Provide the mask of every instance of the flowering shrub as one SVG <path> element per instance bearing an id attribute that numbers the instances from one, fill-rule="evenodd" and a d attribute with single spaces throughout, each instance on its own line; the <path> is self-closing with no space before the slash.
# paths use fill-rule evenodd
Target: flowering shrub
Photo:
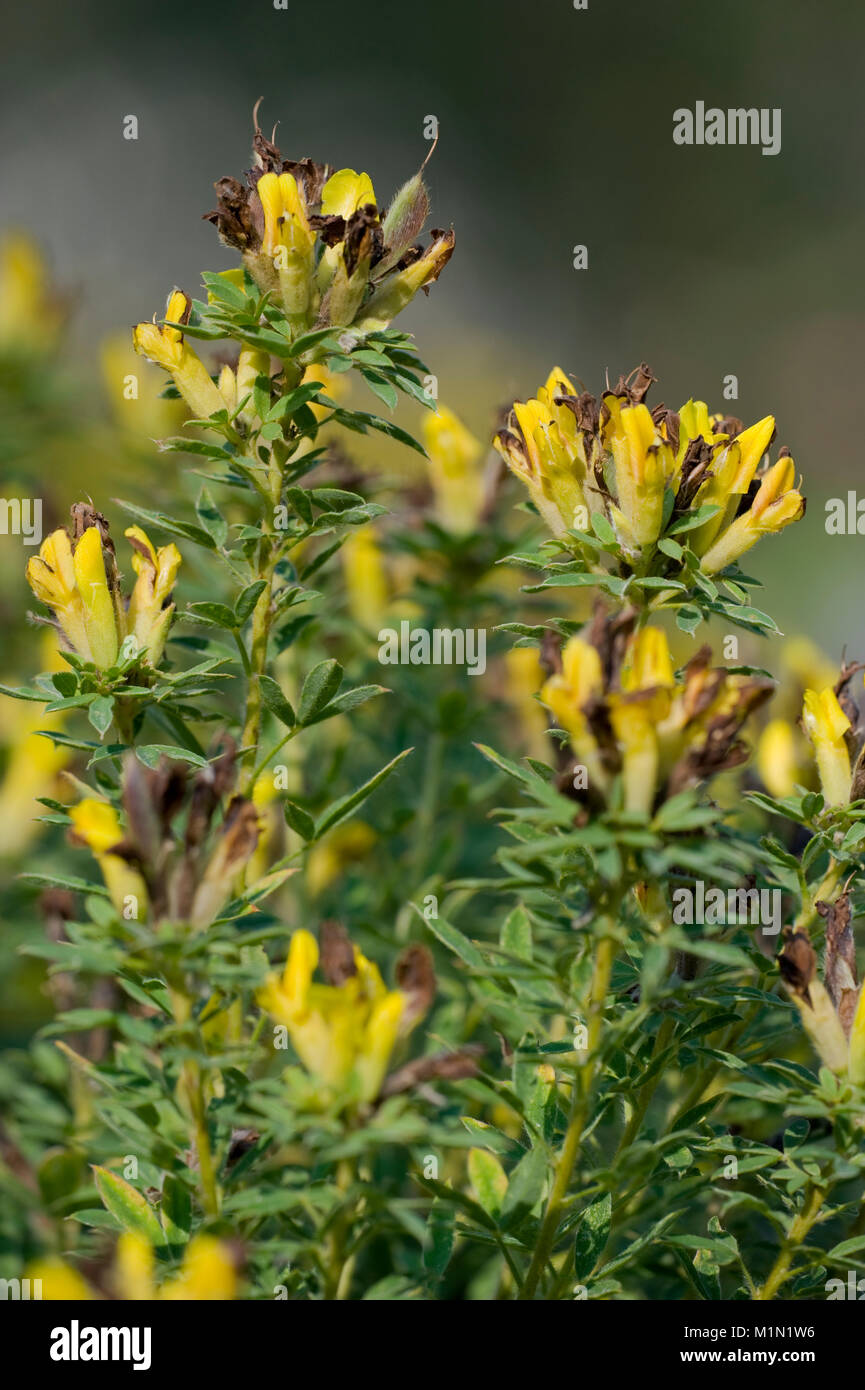
<path id="1" fill-rule="evenodd" d="M 691 642 L 709 620 L 742 633 L 748 656 L 777 627 L 750 599 L 757 581 L 739 567 L 762 538 L 798 521 L 805 505 L 788 449 L 769 460 L 774 418 L 747 426 L 700 403 L 650 409 L 647 365 L 593 397 L 556 367 L 533 400 L 514 403 L 488 448 L 442 403 L 397 314 L 442 273 L 455 245 L 451 229 L 419 242 L 430 205 L 421 170 L 382 208 L 367 174 L 284 157 L 256 126 L 251 173 L 218 180 L 212 221 L 239 263 L 203 277 L 203 298 L 172 290 L 163 317 L 134 328 L 134 350 L 167 374 L 166 399 L 147 410 L 182 433 L 163 437 L 154 501 L 77 502 L 26 565 L 48 668 L 23 687 L 4 686 L 15 741 L 51 754 L 8 763 L 0 799 L 22 821 L 39 800 L 43 833 L 22 880 L 40 899 L 45 930 L 22 944 L 46 975 L 53 1012 L 28 1053 L 11 1053 L 0 1070 L 9 1123 L 3 1142 L 4 1248 L 55 1297 L 318 1299 L 814 1298 L 862 1255 L 865 1012 L 854 943 L 865 839 L 858 665 L 836 672 L 802 648 L 781 696 L 765 668 Z M 346 439 L 369 433 L 426 460 L 427 475 L 390 488 L 349 454 Z M 31 332 L 0 341 L 30 354 L 59 333 L 55 300 L 32 292 L 21 310 Z M 382 625 L 405 628 L 405 652 L 380 685 Z M 490 670 L 460 659 L 458 637 L 491 631 Z M 123 580 L 107 514 L 125 513 L 133 583 Z M 423 409 L 422 444 L 391 416 L 402 397 Z"/>

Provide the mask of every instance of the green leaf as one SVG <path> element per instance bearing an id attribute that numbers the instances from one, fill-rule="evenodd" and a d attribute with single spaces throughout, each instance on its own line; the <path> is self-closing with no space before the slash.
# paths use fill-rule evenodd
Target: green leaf
<path id="1" fill-rule="evenodd" d="M 581 1282 L 588 1278 L 594 1269 L 607 1243 L 611 1226 L 612 1204 L 611 1194 L 607 1193 L 589 1206 L 581 1214 L 575 1238 L 574 1261 L 574 1270 L 577 1280 Z"/>
<path id="2" fill-rule="evenodd" d="M 251 615 L 261 594 L 267 586 L 266 581 L 262 579 L 253 582 L 242 591 L 237 600 L 235 607 L 235 622 L 237 627 L 242 627 Z"/>
<path id="3" fill-rule="evenodd" d="M 92 1164 L 92 1170 L 98 1191 L 107 1210 L 118 1222 L 125 1231 L 144 1236 L 156 1250 L 164 1248 L 165 1239 L 161 1225 L 154 1211 L 142 1194 L 117 1174 L 106 1168 Z"/>
<path id="4" fill-rule="evenodd" d="M 183 616 L 192 621 L 201 619 L 207 624 L 213 624 L 221 628 L 231 631 L 237 625 L 234 611 L 225 604 L 207 601 L 192 604 L 184 611 Z"/>
<path id="5" fill-rule="evenodd" d="M 349 690 L 340 694 L 313 717 L 306 720 L 304 725 L 308 726 L 337 715 L 346 713 L 379 695 L 390 692 L 385 687 L 374 685 L 366 685 Z"/>
<path id="6" fill-rule="evenodd" d="M 284 800 L 283 805 L 284 817 L 290 828 L 300 835 L 303 839 L 308 841 L 313 839 L 315 835 L 315 822 L 310 814 L 290 800 Z"/>
<path id="7" fill-rule="evenodd" d="M 164 1180 L 160 1212 L 162 1224 L 168 1243 L 173 1247 L 182 1247 L 189 1238 L 192 1219 L 192 1207 L 190 1190 L 175 1174 L 167 1174 Z"/>
<path id="8" fill-rule="evenodd" d="M 111 726 L 114 713 L 114 699 L 109 696 L 98 696 L 90 702 L 88 710 L 88 719 L 90 723 L 102 737 Z"/>
<path id="9" fill-rule="evenodd" d="M 263 675 L 258 678 L 262 700 L 267 709 L 289 728 L 295 727 L 297 720 L 291 704 L 284 695 L 277 681 L 269 676 Z"/>
<path id="10" fill-rule="evenodd" d="M 268 422 L 279 421 L 295 413 L 303 406 L 316 399 L 325 390 L 322 381 L 311 381 L 300 385 L 279 398 L 268 410 L 266 418 Z"/>
<path id="11" fill-rule="evenodd" d="M 700 526 L 717 514 L 720 509 L 716 504 L 703 504 L 695 510 L 686 514 L 669 528 L 668 535 L 678 534 L 696 528 Z"/>
<path id="12" fill-rule="evenodd" d="M 501 1224 L 508 1229 L 518 1226 L 541 1199 L 545 1187 L 547 1172 L 547 1160 L 542 1147 L 535 1147 L 526 1153 L 511 1174 L 507 1192 L 502 1205 Z"/>
<path id="13" fill-rule="evenodd" d="M 693 605 L 683 605 L 677 609 L 676 616 L 677 627 L 689 634 L 693 634 L 696 629 L 702 620 L 702 616 L 699 609 Z"/>
<path id="14" fill-rule="evenodd" d="M 526 960 L 531 960 L 533 952 L 531 922 L 525 908 L 520 905 L 513 909 L 502 925 L 500 937 L 500 943 L 503 948 L 512 954 Z"/>
<path id="15" fill-rule="evenodd" d="M 482 971 L 485 967 L 484 959 L 469 939 L 455 927 L 440 916 L 425 918 L 420 909 L 415 906 L 415 910 L 423 919 L 428 927 L 445 946 L 471 967 Z"/>
<path id="16" fill-rule="evenodd" d="M 228 533 L 228 523 L 219 511 L 209 491 L 206 486 L 202 486 L 196 505 L 196 513 L 203 528 L 211 537 L 218 547 L 222 547 L 225 543 Z"/>
<path id="17" fill-rule="evenodd" d="M 198 767 L 206 766 L 208 760 L 204 757 L 185 748 L 174 745 L 149 744 L 136 747 L 134 751 L 137 758 L 147 767 L 154 768 L 162 757 L 178 761 L 184 761 Z"/>
<path id="18" fill-rule="evenodd" d="M 502 1206 L 508 1191 L 508 1178 L 500 1162 L 492 1153 L 480 1148 L 473 1148 L 469 1150 L 467 1165 L 469 1178 L 479 1202 L 488 1215 L 497 1220 L 502 1210 Z"/>
<path id="19" fill-rule="evenodd" d="M 432 1274 L 439 1278 L 443 1276 L 451 1257 L 455 1240 L 455 1212 L 439 1199 L 434 1199 L 427 1221 L 423 1258 L 425 1268 Z"/>
<path id="20" fill-rule="evenodd" d="M 210 550 L 215 550 L 217 546 L 213 538 L 206 530 L 163 513 L 150 510 L 119 499 L 112 499 L 126 512 L 146 525 L 154 526 L 178 537 L 189 540 Z"/>
<path id="21" fill-rule="evenodd" d="M 312 669 L 307 676 L 301 692 L 298 715 L 298 722 L 302 725 L 309 723 L 314 715 L 328 704 L 339 688 L 343 677 L 343 667 L 335 660 L 329 659 L 321 662 Z"/>
<path id="22" fill-rule="evenodd" d="M 315 838 L 317 839 L 348 817 L 359 805 L 363 803 L 403 760 L 413 752 L 413 748 L 409 748 L 399 754 L 364 784 L 353 792 L 334 803 L 324 814 L 316 826 Z"/>
<path id="23" fill-rule="evenodd" d="M 827 1258 L 838 1260 L 843 1259 L 860 1251 L 865 1250 L 865 1235 L 859 1235 L 843 1241 L 831 1249 L 827 1253 Z"/>
<path id="24" fill-rule="evenodd" d="M 605 546 L 618 548 L 618 543 L 614 529 L 604 514 L 599 512 L 591 513 L 590 522 L 594 533 Z"/>

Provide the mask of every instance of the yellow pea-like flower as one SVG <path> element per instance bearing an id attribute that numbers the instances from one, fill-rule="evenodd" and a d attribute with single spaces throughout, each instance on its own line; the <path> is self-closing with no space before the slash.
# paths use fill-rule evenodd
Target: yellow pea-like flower
<path id="1" fill-rule="evenodd" d="M 237 1273 L 231 1253 L 226 1243 L 211 1235 L 199 1234 L 191 1239 L 185 1251 L 180 1272 L 177 1277 L 165 1282 L 159 1292 L 159 1299 L 169 1301 L 229 1301 L 235 1299 L 237 1292 Z"/>
<path id="2" fill-rule="evenodd" d="M 136 351 L 169 372 L 177 388 L 196 418 L 204 419 L 225 408 L 226 402 L 197 353 L 186 340 L 181 329 L 172 325 L 186 323 L 192 305 L 189 297 L 181 290 L 174 290 L 168 297 L 165 314 L 166 324 L 140 323 L 133 328 L 133 344 Z"/>
<path id="3" fill-rule="evenodd" d="M 368 524 L 352 530 L 343 545 L 341 555 L 349 609 L 352 615 L 367 631 L 378 632 L 386 613 L 389 599 L 387 572 L 374 525 Z"/>
<path id="4" fill-rule="evenodd" d="M 314 261 L 315 234 L 310 227 L 302 188 L 290 173 L 266 172 L 258 181 L 256 189 L 264 214 L 264 232 L 260 254 L 249 267 L 262 288 L 276 288 L 288 317 L 293 320 L 304 320 L 310 307 Z"/>
<path id="5" fill-rule="evenodd" d="M 69 814 L 75 836 L 89 848 L 97 861 L 114 907 L 122 915 L 141 921 L 145 919 L 148 907 L 148 897 L 146 885 L 141 874 L 120 855 L 113 852 L 123 842 L 124 834 L 117 811 L 109 803 L 93 798 L 85 798 L 70 809 Z"/>
<path id="6" fill-rule="evenodd" d="M 451 410 L 439 403 L 435 411 L 425 415 L 422 428 L 423 440 L 429 459 L 429 475 L 435 500 L 436 518 L 444 529 L 458 536 L 470 534 L 476 527 L 484 503 L 484 479 L 481 465 L 484 447 Z"/>
<path id="7" fill-rule="evenodd" d="M 781 799 L 791 796 L 799 779 L 799 770 L 796 746 L 796 731 L 788 721 L 782 718 L 770 720 L 760 735 L 756 752 L 756 767 L 761 780 L 772 796 Z"/>
<path id="8" fill-rule="evenodd" d="M 779 531 L 804 515 L 805 505 L 803 497 L 793 485 L 795 481 L 795 466 L 792 458 L 788 456 L 779 459 L 765 474 L 750 508 L 735 519 L 702 556 L 701 566 L 707 574 L 719 572 L 740 558 L 764 535 Z"/>
<path id="9" fill-rule="evenodd" d="M 26 568 L 26 578 L 34 594 L 39 600 L 52 608 L 60 628 L 73 648 L 84 660 L 92 661 L 93 657 L 85 623 L 84 605 L 78 591 L 70 537 L 65 529 L 60 528 L 49 535 L 43 542 L 38 555 L 31 558 Z"/>
<path id="10" fill-rule="evenodd" d="M 354 972 L 338 984 L 320 984 L 312 981 L 319 957 L 317 942 L 310 932 L 300 929 L 293 934 L 283 975 L 271 975 L 259 994 L 259 1003 L 287 1030 L 297 1054 L 307 1071 L 344 1103 L 373 1101 L 380 1091 L 399 1032 L 407 999 L 400 990 L 388 990 L 375 964 L 354 947 Z"/>
<path id="11" fill-rule="evenodd" d="M 515 402 L 508 426 L 497 434 L 493 444 L 507 464 L 526 486 L 533 502 L 554 535 L 562 538 L 570 528 L 585 529 L 589 515 L 584 486 L 587 476 L 587 460 L 583 440 L 574 415 L 567 405 L 556 403 L 563 396 L 577 398 L 576 387 L 560 368 L 554 368 L 536 397 L 526 402 Z"/>
<path id="12" fill-rule="evenodd" d="M 127 528 L 124 534 L 133 546 L 132 564 L 137 578 L 130 600 L 127 618 L 128 630 L 153 666 L 158 665 L 164 649 L 166 637 L 175 609 L 170 599 L 182 559 L 180 551 L 173 543 L 156 549 L 140 526 Z"/>
<path id="13" fill-rule="evenodd" d="M 845 735 L 851 726 L 832 688 L 827 688 L 818 693 L 812 690 L 805 691 L 802 718 L 803 726 L 814 750 L 821 787 L 827 805 L 831 807 L 846 805 L 850 800 L 851 766 Z"/>
<path id="14" fill-rule="evenodd" d="M 609 442 L 614 462 L 617 505 L 612 511 L 613 519 L 620 529 L 624 544 L 640 548 L 657 540 L 662 528 L 664 497 L 668 475 L 672 471 L 670 451 L 663 443 L 648 408 L 642 403 L 622 408 L 614 414 L 615 427 L 610 434 Z"/>

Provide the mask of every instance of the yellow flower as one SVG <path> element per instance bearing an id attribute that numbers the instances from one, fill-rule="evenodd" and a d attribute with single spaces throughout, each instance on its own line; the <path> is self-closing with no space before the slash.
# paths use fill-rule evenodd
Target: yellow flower
<path id="1" fill-rule="evenodd" d="M 782 799 L 793 795 L 796 783 L 801 780 L 796 747 L 796 729 L 784 718 L 777 718 L 770 721 L 760 735 L 756 752 L 756 767 L 761 780 L 772 796 Z"/>
<path id="2" fill-rule="evenodd" d="M 577 636 L 568 640 L 562 652 L 562 672 L 552 675 L 544 684 L 540 692 L 541 700 L 553 713 L 559 725 L 569 733 L 571 745 L 578 759 L 586 768 L 590 784 L 603 790 L 608 780 L 601 760 L 597 743 L 584 712 L 589 703 L 603 694 L 604 685 L 600 657 L 595 647 Z"/>
<path id="3" fill-rule="evenodd" d="M 372 1101 L 378 1095 L 399 1033 L 407 997 L 399 990 L 387 990 L 376 967 L 354 946 L 353 972 L 336 984 L 313 983 L 312 977 L 319 960 L 318 944 L 310 932 L 300 929 L 293 934 L 283 976 L 271 975 L 259 994 L 259 1002 L 277 1021 L 286 1027 L 297 1054 L 308 1072 L 339 1096 L 362 1103 Z"/>
<path id="4" fill-rule="evenodd" d="M 304 320 L 310 307 L 311 280 L 314 263 L 315 234 L 310 227 L 303 186 L 289 173 L 265 172 L 255 187 L 264 215 L 264 230 L 260 256 L 249 262 L 250 269 L 262 289 L 276 289 L 288 318 Z"/>
<path id="5" fill-rule="evenodd" d="M 613 456 L 617 505 L 611 508 L 611 518 L 623 543 L 628 549 L 641 548 L 656 541 L 662 529 L 664 497 L 667 479 L 673 474 L 673 461 L 671 448 L 662 438 L 647 407 L 641 403 L 620 408 L 617 397 L 604 398 L 611 407 L 610 419 L 606 429 L 606 442 Z"/>
<path id="6" fill-rule="evenodd" d="M 142 373 L 138 356 L 127 331 L 107 337 L 100 346 L 102 377 L 114 423 L 122 430 L 149 442 L 179 432 L 186 414 L 182 401 L 161 396 L 163 380 L 148 372 Z"/>
<path id="7" fill-rule="evenodd" d="M 385 329 L 390 323 L 411 301 L 420 289 L 425 288 L 436 281 L 453 253 L 455 241 L 453 229 L 434 233 L 434 241 L 422 254 L 405 268 L 386 279 L 361 309 L 356 325 L 360 332 L 368 333 Z"/>
<path id="8" fill-rule="evenodd" d="M 134 550 L 132 562 L 137 578 L 130 600 L 127 616 L 127 629 L 153 666 L 157 666 L 163 653 L 166 637 L 175 609 L 170 599 L 182 558 L 179 549 L 172 543 L 156 550 L 141 527 L 134 526 L 127 529 L 124 534 L 130 541 Z"/>
<path id="9" fill-rule="evenodd" d="M 132 634 L 139 649 L 154 666 L 159 662 L 175 607 L 168 602 L 181 557 L 174 544 L 155 550 L 145 533 L 137 526 L 125 532 L 134 547 L 133 565 L 138 576 L 128 612 L 124 611 L 119 592 L 114 556 L 99 524 L 90 524 L 74 544 L 66 530 L 60 527 L 45 539 L 38 554 L 28 562 L 26 577 L 36 597 L 52 608 L 59 627 L 75 653 L 105 671 L 117 662 L 123 640 Z"/>
<path id="10" fill-rule="evenodd" d="M 380 214 L 370 176 L 347 167 L 331 174 L 329 166 L 308 159 L 288 161 L 256 125 L 253 147 L 254 166 L 244 183 L 230 175 L 216 182 L 217 208 L 206 217 L 216 225 L 222 241 L 240 251 L 244 266 L 259 288 L 275 295 L 296 333 L 313 324 L 356 329 L 362 334 L 385 328 L 416 293 L 436 279 L 453 251 L 454 232 L 434 231 L 432 243 L 424 252 L 417 243 L 429 211 L 429 199 L 420 171 L 397 192 L 386 212 Z"/>
<path id="11" fill-rule="evenodd" d="M 857 1085 L 865 1084 L 865 988 L 861 986 L 849 1038 L 848 1067 L 850 1079 Z"/>
<path id="12" fill-rule="evenodd" d="M 452 411 L 439 403 L 435 411 L 424 415 L 422 434 L 429 461 L 429 475 L 435 499 L 436 519 L 444 529 L 458 536 L 469 535 L 476 527 L 484 504 L 484 479 L 481 463 L 484 447 L 466 428 Z"/>
<path id="13" fill-rule="evenodd" d="M 41 1281 L 41 1299 L 48 1301 L 90 1301 L 94 1296 L 87 1282 L 82 1275 L 58 1258 L 49 1257 L 32 1262 L 27 1268 L 25 1276 L 31 1281 L 31 1290 L 35 1281 Z"/>
<path id="14" fill-rule="evenodd" d="M 827 935 L 825 958 L 825 984 L 817 975 L 817 956 L 804 929 L 785 929 L 785 943 L 778 962 L 784 984 L 800 1015 L 801 1020 L 823 1064 L 838 1075 L 848 1074 L 855 1084 L 865 1083 L 865 1010 L 862 1003 L 865 991 L 860 989 L 854 1016 L 850 1012 L 851 999 L 857 986 L 852 938 L 849 932 L 849 905 L 843 897 L 833 904 L 824 904 L 826 916 L 835 918 L 839 932 Z M 843 920 L 846 912 L 846 929 Z"/>
<path id="15" fill-rule="evenodd" d="M 10 234 L 0 242 L 0 350 L 11 352 L 42 353 L 54 346 L 63 322 L 62 306 L 50 290 L 46 267 L 34 243 L 22 234 Z"/>
<path id="16" fill-rule="evenodd" d="M 200 358 L 186 340 L 180 328 L 170 325 L 187 323 L 191 309 L 191 299 L 183 292 L 176 289 L 168 296 L 164 324 L 141 323 L 133 328 L 133 344 L 136 351 L 169 372 L 177 388 L 196 418 L 204 419 L 225 408 L 225 401 Z"/>
<path id="17" fill-rule="evenodd" d="M 593 643 L 578 636 L 569 639 L 562 652 L 562 673 L 551 677 L 542 688 L 541 698 L 570 736 L 571 748 L 587 775 L 573 787 L 605 800 L 614 776 L 621 772 L 624 809 L 646 815 L 653 809 L 660 794 L 668 797 L 745 760 L 748 749 L 737 736 L 747 716 L 772 693 L 773 683 L 709 669 L 710 648 L 704 648 L 687 664 L 681 680 L 676 679 L 666 638 L 660 629 L 645 626 L 630 638 L 621 657 L 611 647 L 612 632 L 593 633 Z M 595 639 L 614 667 L 606 673 Z"/>
<path id="18" fill-rule="evenodd" d="M 374 526 L 370 524 L 352 530 L 342 546 L 341 559 L 345 579 L 349 609 L 353 617 L 367 630 L 377 632 L 387 611 L 388 601 L 388 580 L 383 557 Z"/>
<path id="19" fill-rule="evenodd" d="M 588 464 L 582 432 L 578 428 L 576 415 L 565 405 L 556 402 L 562 396 L 577 400 L 576 389 L 560 368 L 554 368 L 536 398 L 525 403 L 515 402 L 508 426 L 497 434 L 493 444 L 508 465 L 527 487 L 532 500 L 554 535 L 561 537 L 572 527 L 585 530 L 589 514 L 584 493 Z"/>
<path id="20" fill-rule="evenodd" d="M 124 841 L 124 834 L 117 811 L 109 803 L 93 798 L 85 798 L 69 810 L 74 835 L 91 850 L 100 868 L 111 900 L 117 912 L 130 920 L 144 921 L 148 908 L 148 897 L 145 883 L 140 873 L 122 856 L 113 852 Z"/>
<path id="21" fill-rule="evenodd" d="M 850 798 L 851 766 L 845 735 L 852 725 L 844 713 L 832 688 L 828 687 L 818 693 L 810 689 L 805 692 L 802 719 L 804 729 L 813 746 L 821 787 L 827 806 L 834 807 L 848 804 Z"/>
<path id="22" fill-rule="evenodd" d="M 688 543 L 711 574 L 734 562 L 762 537 L 800 519 L 805 502 L 794 486 L 794 465 L 786 450 L 764 474 L 749 510 L 737 515 L 775 432 L 775 419 L 769 415 L 745 429 L 738 420 L 710 414 L 705 402 L 689 400 L 678 413 L 661 405 L 650 411 L 644 400 L 654 380 L 648 367 L 644 364 L 597 398 L 586 392 L 580 393 L 558 368 L 534 400 L 515 404 L 507 425 L 496 437 L 495 446 L 527 487 L 535 505 L 554 536 L 561 540 L 569 530 L 586 530 L 594 514 L 611 523 L 618 542 L 632 563 L 648 549 L 650 559 L 665 525 L 705 505 L 715 508 L 713 516 L 689 532 Z M 606 560 L 590 559 L 592 568 L 607 569 Z"/>
<path id="23" fill-rule="evenodd" d="M 237 1274 L 231 1250 L 225 1242 L 206 1234 L 195 1235 L 186 1246 L 179 1273 L 157 1287 L 155 1276 L 157 1269 L 153 1248 L 147 1239 L 137 1233 L 125 1232 L 118 1237 L 112 1274 L 114 1287 L 119 1298 L 125 1301 L 230 1301 L 237 1297 Z M 59 1259 L 50 1258 L 34 1262 L 27 1270 L 27 1278 L 42 1280 L 41 1295 L 43 1299 L 78 1301 L 91 1300 L 96 1296 L 82 1275 Z"/>
<path id="24" fill-rule="evenodd" d="M 544 682 L 544 672 L 536 647 L 514 647 L 505 654 L 505 666 L 506 680 L 504 697 L 516 712 L 523 726 L 530 754 L 543 761 L 549 754 L 548 722 L 543 707 L 535 697 Z"/>
<path id="25" fill-rule="evenodd" d="M 702 556 L 701 566 L 709 574 L 720 571 L 735 561 L 748 550 L 764 535 L 779 531 L 804 515 L 805 505 L 803 497 L 793 485 L 795 481 L 795 467 L 793 459 L 788 455 L 782 457 L 766 471 L 750 508 L 735 519 Z"/>
<path id="26" fill-rule="evenodd" d="M 186 1248 L 179 1276 L 164 1283 L 157 1295 L 159 1299 L 171 1301 L 230 1301 L 237 1297 L 237 1275 L 230 1249 L 224 1242 L 212 1236 L 201 1234 L 193 1237 Z"/>
<path id="27" fill-rule="evenodd" d="M 638 632 L 630 642 L 621 673 L 622 694 L 610 696 L 610 717 L 614 733 L 621 747 L 625 810 L 648 814 L 652 809 L 658 781 L 660 754 L 657 727 L 669 713 L 671 705 L 670 691 L 674 685 L 672 663 L 665 635 L 660 629 L 648 627 Z"/>

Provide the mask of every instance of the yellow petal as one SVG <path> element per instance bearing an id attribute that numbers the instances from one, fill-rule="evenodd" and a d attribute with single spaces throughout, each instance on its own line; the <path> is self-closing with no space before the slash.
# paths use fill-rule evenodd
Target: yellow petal
<path id="1" fill-rule="evenodd" d="M 321 211 L 324 216 L 335 215 L 348 219 L 359 207 L 375 203 L 375 195 L 370 177 L 365 173 L 359 173 L 347 168 L 335 172 L 323 187 Z"/>
<path id="2" fill-rule="evenodd" d="M 95 854 L 99 855 L 111 849 L 123 840 L 123 832 L 117 812 L 109 803 L 92 798 L 86 798 L 70 809 L 69 814 L 75 832 Z"/>

